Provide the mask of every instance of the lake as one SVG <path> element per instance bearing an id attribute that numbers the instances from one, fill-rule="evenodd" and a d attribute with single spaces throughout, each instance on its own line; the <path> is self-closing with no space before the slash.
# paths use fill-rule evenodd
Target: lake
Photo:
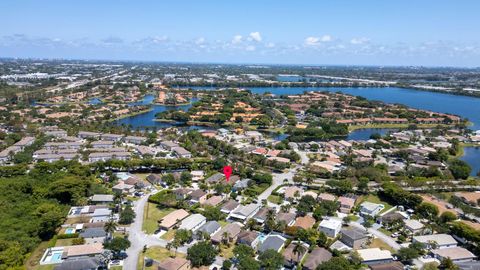
<path id="1" fill-rule="evenodd" d="M 346 139 L 349 140 L 369 140 L 372 134 L 379 134 L 383 136 L 390 132 L 394 132 L 398 129 L 382 128 L 366 128 L 364 129 L 357 129 L 349 133 Z"/>
<path id="2" fill-rule="evenodd" d="M 254 93 L 262 94 L 268 92 L 279 95 L 298 94 L 308 91 L 320 91 L 341 92 L 347 94 L 364 97 L 371 100 L 377 100 L 389 103 L 400 103 L 414 108 L 454 114 L 469 119 L 472 123 L 471 129 L 480 129 L 480 98 L 448 94 L 444 93 L 420 91 L 415 90 L 391 87 L 377 88 L 370 87 L 360 88 L 324 88 L 302 87 L 251 87 L 250 90 Z M 152 105 L 152 111 L 142 114 L 124 118 L 114 122 L 117 124 L 131 125 L 134 129 L 141 129 L 147 127 L 163 128 L 171 126 L 171 124 L 154 121 L 156 113 L 168 110 L 188 110 L 192 104 L 188 105 L 174 106 Z M 465 148 L 465 155 L 461 158 L 473 166 L 472 174 L 476 174 L 480 169 L 480 149 L 476 148 Z M 383 135 L 387 133 L 391 129 L 360 129 L 350 133 L 347 138 L 350 140 L 368 140 L 372 134 L 379 133 Z M 152 95 L 146 95 L 144 99 L 130 105 L 148 105 L 153 103 L 155 97 Z M 205 89 L 217 89 L 213 87 L 191 87 L 196 90 Z M 200 129 L 206 127 L 196 126 L 192 126 L 187 129 Z M 283 139 L 287 136 L 283 134 L 276 137 L 278 139 Z"/>
<path id="3" fill-rule="evenodd" d="M 155 121 L 155 115 L 160 112 L 170 110 L 181 110 L 186 111 L 193 105 L 189 104 L 188 105 L 172 106 L 160 105 L 152 104 L 155 98 L 155 95 L 147 94 L 142 100 L 137 102 L 132 103 L 128 104 L 132 106 L 139 105 L 152 105 L 152 110 L 145 113 L 127 117 L 113 122 L 118 125 L 129 125 L 135 129 L 142 129 L 146 127 L 166 128 L 172 126 L 172 124 Z M 194 129 L 198 127 L 190 127 L 190 129 Z M 192 100 L 194 103 L 195 99 Z"/>
<path id="4" fill-rule="evenodd" d="M 423 91 L 393 87 L 384 87 L 380 88 L 374 87 L 318 87 L 247 87 L 254 93 L 262 94 L 267 92 L 279 95 L 299 94 L 305 91 L 321 91 L 340 92 L 351 95 L 364 97 L 368 99 L 382 101 L 388 103 L 397 103 L 406 105 L 413 108 L 429 110 L 436 112 L 455 114 L 467 119 L 473 123 L 472 130 L 480 129 L 480 98 L 468 96 L 463 96 L 444 93 Z M 203 89 L 217 89 L 214 87 L 191 87 L 196 90 Z"/>
<path id="5" fill-rule="evenodd" d="M 472 170 L 471 174 L 472 176 L 476 176 L 479 171 L 480 173 L 480 147 L 465 147 L 464 150 L 464 154 L 460 159 L 466 162 L 471 166 Z"/>

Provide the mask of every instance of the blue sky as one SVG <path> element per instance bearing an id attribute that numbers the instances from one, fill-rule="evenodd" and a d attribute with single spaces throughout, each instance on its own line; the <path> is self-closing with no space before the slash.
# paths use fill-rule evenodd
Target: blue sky
<path id="1" fill-rule="evenodd" d="M 47 0 L 1 0 L 0 5 L 0 57 L 27 57 L 50 58 L 130 60 L 198 62 L 353 65 L 416 65 L 439 66 L 480 66 L 480 15 L 480 1 L 472 0 L 414 0 L 391 1 L 387 0 L 335 0 L 327 1 L 237 0 L 142 1 L 104 0 L 59 1 Z"/>

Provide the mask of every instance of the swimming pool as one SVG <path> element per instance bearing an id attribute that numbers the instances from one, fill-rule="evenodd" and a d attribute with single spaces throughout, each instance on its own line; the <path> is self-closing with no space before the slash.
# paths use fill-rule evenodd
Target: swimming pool
<path id="1" fill-rule="evenodd" d="M 266 239 L 267 235 L 263 233 L 260 233 L 258 237 L 258 241 L 261 243 L 264 243 L 262 242 Z"/>
<path id="2" fill-rule="evenodd" d="M 62 261 L 62 253 L 64 252 L 54 252 L 51 257 L 50 260 L 51 263 L 58 263 Z"/>
<path id="3" fill-rule="evenodd" d="M 62 262 L 62 255 L 64 251 L 64 247 L 53 247 L 55 248 L 50 248 L 46 250 L 40 262 L 41 265 L 52 264 L 57 264 Z"/>
<path id="4" fill-rule="evenodd" d="M 65 230 L 65 234 L 74 234 L 76 230 L 74 229 L 76 228 L 68 228 Z"/>

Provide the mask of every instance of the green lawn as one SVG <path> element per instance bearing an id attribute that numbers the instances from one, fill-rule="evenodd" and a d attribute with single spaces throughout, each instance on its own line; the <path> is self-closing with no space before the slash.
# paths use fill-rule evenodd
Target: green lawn
<path id="1" fill-rule="evenodd" d="M 276 195 L 271 195 L 266 199 L 270 202 L 276 204 L 281 204 L 282 202 L 282 200 L 280 196 Z"/>
<path id="2" fill-rule="evenodd" d="M 149 247 L 145 253 L 141 252 L 139 258 L 138 264 L 137 265 L 137 269 L 143 269 L 142 267 L 144 262 L 144 258 L 146 257 L 154 260 L 160 262 L 165 260 L 166 259 L 175 255 L 175 251 L 173 249 L 169 252 L 166 248 L 156 246 L 156 247 Z M 150 267 L 145 267 L 144 269 L 148 270 L 152 270 L 157 269 L 154 265 Z M 186 254 L 177 253 L 177 257 L 179 257 L 184 258 Z"/>
<path id="3" fill-rule="evenodd" d="M 173 240 L 174 236 L 175 236 L 176 230 L 172 229 L 171 229 L 161 236 L 162 239 L 169 241 Z"/>
<path id="4" fill-rule="evenodd" d="M 71 239 L 57 239 L 55 246 L 57 247 L 66 246 L 71 246 L 72 244 L 72 242 L 74 238 L 69 238 Z"/>
<path id="5" fill-rule="evenodd" d="M 31 254 L 26 261 L 24 265 L 26 269 L 33 269 L 38 270 L 36 269 L 45 270 L 49 270 L 53 269 L 53 267 L 49 268 L 45 268 L 45 266 L 38 265 L 44 253 L 48 247 L 52 247 L 55 246 L 56 241 L 55 237 L 49 241 L 45 241 L 40 243 Z"/>
<path id="6" fill-rule="evenodd" d="M 374 240 L 373 238 L 371 245 L 370 243 L 369 248 L 379 248 L 384 250 L 388 250 L 392 252 L 392 253 L 395 252 L 391 247 L 380 239 L 379 238 L 375 238 Z"/>
<path id="7" fill-rule="evenodd" d="M 230 243 L 230 245 L 228 245 L 220 244 L 220 253 L 219 255 L 224 258 L 229 259 L 233 257 L 233 250 L 236 244 Z"/>
<path id="8" fill-rule="evenodd" d="M 144 214 L 142 229 L 144 231 L 148 234 L 153 234 L 158 227 L 158 220 L 162 219 L 165 216 L 174 210 L 174 209 L 170 208 L 166 208 L 162 209 L 158 208 L 156 204 L 152 203 L 147 203 L 145 207 Z"/>
<path id="9" fill-rule="evenodd" d="M 359 205 L 360 204 L 366 201 L 367 202 L 375 203 L 384 205 L 384 208 L 379 214 L 383 213 L 387 211 L 393 207 L 393 206 L 386 202 L 381 200 L 377 195 L 373 194 L 370 194 L 366 196 L 363 196 L 357 201 Z"/>
<path id="10" fill-rule="evenodd" d="M 224 220 L 221 220 L 217 221 L 221 226 L 222 227 L 226 226 L 228 223 L 228 222 Z"/>

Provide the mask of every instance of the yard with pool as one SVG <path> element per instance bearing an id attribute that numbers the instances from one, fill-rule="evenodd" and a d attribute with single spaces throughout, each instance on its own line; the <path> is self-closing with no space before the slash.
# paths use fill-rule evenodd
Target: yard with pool
<path id="1" fill-rule="evenodd" d="M 384 205 L 384 209 L 378 214 L 381 214 L 390 210 L 393 206 L 390 204 L 382 200 L 375 194 L 371 194 L 363 196 L 362 196 L 358 199 L 356 204 L 359 205 L 364 202 L 369 202 L 373 203 L 380 204 Z"/>

